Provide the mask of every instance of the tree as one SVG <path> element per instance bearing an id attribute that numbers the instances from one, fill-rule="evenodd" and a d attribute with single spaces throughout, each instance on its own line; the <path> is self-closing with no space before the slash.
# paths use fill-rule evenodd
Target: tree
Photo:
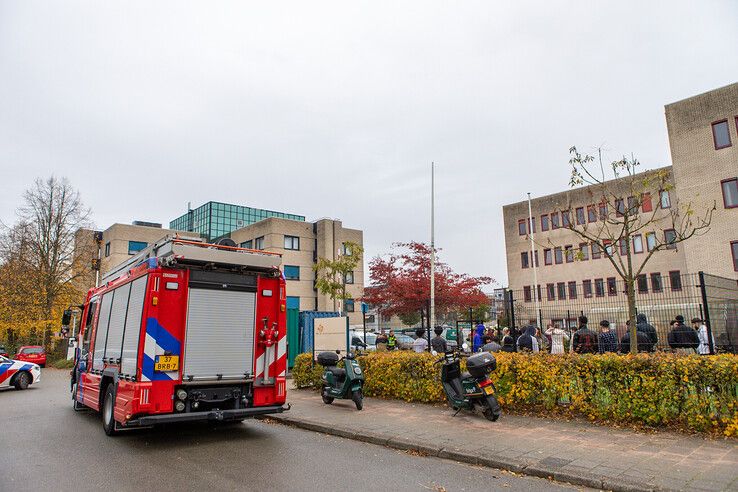
<path id="1" fill-rule="evenodd" d="M 345 242 L 343 245 L 344 254 L 340 254 L 335 260 L 329 260 L 325 258 L 319 258 L 318 262 L 312 267 L 316 275 L 316 287 L 322 295 L 328 295 L 334 302 L 341 299 L 341 312 L 343 316 L 346 313 L 344 300 L 353 299 L 347 290 L 347 277 L 353 273 L 363 257 L 363 249 L 359 244 L 352 242 Z"/>
<path id="2" fill-rule="evenodd" d="M 586 212 L 582 206 L 571 217 L 572 203 L 569 195 L 565 209 L 559 211 L 562 215 L 562 226 L 573 232 L 582 240 L 605 255 L 625 285 L 630 325 L 630 349 L 632 353 L 637 353 L 635 285 L 645 266 L 656 252 L 677 248 L 678 244 L 708 231 L 715 205 L 699 213 L 693 209 L 691 200 L 675 200 L 669 192 L 674 188 L 669 170 L 660 169 L 638 173 L 639 160 L 624 157 L 609 164 L 613 178 L 608 180 L 600 150 L 598 160 L 590 155 L 582 155 L 574 146 L 570 150 L 571 188 L 588 184 L 590 200 Z M 646 252 L 642 259 L 633 257 L 633 247 Z M 565 253 L 583 260 L 583 251 Z"/>
<path id="3" fill-rule="evenodd" d="M 421 320 L 421 315 L 419 311 L 414 311 L 409 313 L 402 313 L 398 315 L 399 318 L 402 323 L 407 326 L 410 327 L 417 325 Z"/>
<path id="4" fill-rule="evenodd" d="M 421 317 L 427 316 L 430 298 L 430 263 L 431 249 L 429 245 L 416 242 L 396 243 L 392 246 L 402 249 L 397 253 L 392 253 L 385 257 L 376 257 L 370 263 L 370 278 L 372 286 L 365 288 L 365 300 L 379 308 L 384 315 L 408 316 L 419 312 Z M 443 314 L 464 308 L 477 307 L 488 303 L 487 297 L 481 290 L 481 286 L 493 282 L 490 277 L 473 277 L 466 274 L 455 273 L 447 264 L 437 260 L 435 267 L 435 305 L 438 313 Z"/>
<path id="5" fill-rule="evenodd" d="M 23 206 L 17 211 L 18 223 L 11 227 L 4 227 L 0 239 L 0 255 L 8 282 L 22 277 L 29 291 L 14 309 L 14 320 L 26 313 L 27 323 L 43 324 L 45 328 L 44 342 L 48 343 L 52 326 L 62 309 L 80 295 L 74 283 L 76 279 L 85 274 L 89 268 L 89 251 L 75 248 L 75 232 L 81 228 L 88 227 L 90 211 L 83 204 L 79 194 L 65 178 L 59 179 L 53 176 L 45 180 L 37 179 L 32 187 L 25 192 Z M 12 285 L 6 285 L 2 289 L 13 289 Z"/>

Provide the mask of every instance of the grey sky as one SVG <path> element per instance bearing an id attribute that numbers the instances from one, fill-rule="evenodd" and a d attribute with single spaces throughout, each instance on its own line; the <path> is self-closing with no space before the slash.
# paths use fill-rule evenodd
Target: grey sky
<path id="1" fill-rule="evenodd" d="M 674 2 L 482 2 L 42 2 L 0 1 L 0 220 L 11 223 L 23 191 L 37 176 L 64 175 L 79 188 L 99 227 L 136 219 L 166 222 L 186 211 L 186 204 L 217 200 L 302 214 L 311 219 L 329 216 L 364 230 L 368 256 L 386 252 L 393 241 L 429 240 L 429 162 L 437 162 L 437 242 L 443 258 L 458 270 L 506 281 L 501 205 L 565 188 L 568 180 L 567 149 L 574 144 L 587 151 L 604 144 L 612 157 L 633 152 L 648 168 L 670 164 L 663 105 L 738 80 L 738 3 L 732 1 Z"/>

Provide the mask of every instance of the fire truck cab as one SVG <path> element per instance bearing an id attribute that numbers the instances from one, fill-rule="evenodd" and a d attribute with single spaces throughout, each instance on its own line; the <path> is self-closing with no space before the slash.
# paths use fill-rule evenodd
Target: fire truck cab
<path id="1" fill-rule="evenodd" d="M 240 421 L 253 416 L 286 411 L 286 336 L 285 281 L 279 270 L 281 255 L 267 252 L 198 242 L 169 237 L 151 245 L 106 275 L 100 286 L 89 290 L 85 300 L 71 384 L 74 409 L 89 408 L 100 411 L 105 432 L 110 436 L 121 430 L 172 422 L 203 420 L 218 421 Z"/>

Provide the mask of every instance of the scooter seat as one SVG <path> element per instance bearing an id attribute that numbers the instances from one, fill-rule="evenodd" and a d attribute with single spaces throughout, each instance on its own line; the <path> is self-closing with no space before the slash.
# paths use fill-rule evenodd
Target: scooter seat
<path id="1" fill-rule="evenodd" d="M 345 378 L 346 376 L 346 372 L 344 368 L 332 367 L 327 368 L 327 370 L 331 372 L 334 376 L 335 377 L 340 380 Z"/>
<path id="2" fill-rule="evenodd" d="M 466 372 L 462 372 L 460 377 L 462 381 L 463 380 L 464 380 L 472 377 L 470 373 L 465 371 Z"/>

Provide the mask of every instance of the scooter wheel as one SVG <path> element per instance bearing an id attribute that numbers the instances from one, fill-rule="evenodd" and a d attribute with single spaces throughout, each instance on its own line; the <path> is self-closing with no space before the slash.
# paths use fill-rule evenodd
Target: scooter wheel
<path id="1" fill-rule="evenodd" d="M 484 408 L 483 413 L 484 417 L 488 420 L 494 422 L 498 420 L 500 416 L 500 412 L 498 411 L 494 411 L 488 408 Z"/>
<path id="2" fill-rule="evenodd" d="M 322 399 L 325 404 L 332 404 L 332 403 L 334 400 L 334 398 L 328 395 L 324 390 L 322 393 Z"/>
<path id="3" fill-rule="evenodd" d="M 363 396 L 360 390 L 358 390 L 353 392 L 352 396 L 352 400 L 353 400 L 356 406 L 357 410 L 362 410 L 363 406 Z"/>

